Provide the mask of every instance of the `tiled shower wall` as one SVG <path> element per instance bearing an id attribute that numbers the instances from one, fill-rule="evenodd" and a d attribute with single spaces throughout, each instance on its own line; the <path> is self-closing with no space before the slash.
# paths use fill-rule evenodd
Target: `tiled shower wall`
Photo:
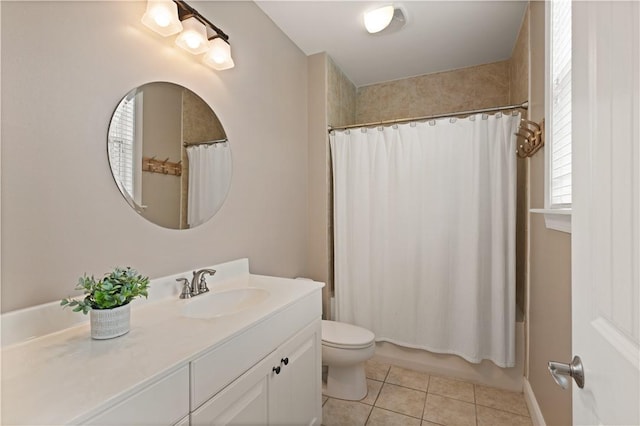
<path id="1" fill-rule="evenodd" d="M 327 56 L 327 116 L 329 125 L 336 126 L 342 126 L 356 123 L 356 98 L 357 90 L 355 86 L 329 56 Z"/>
<path id="2" fill-rule="evenodd" d="M 499 106 L 509 104 L 510 74 L 510 60 L 454 70 L 424 75 L 366 86 L 358 88 L 356 104 L 356 123 L 363 123 L 423 116 Z"/>

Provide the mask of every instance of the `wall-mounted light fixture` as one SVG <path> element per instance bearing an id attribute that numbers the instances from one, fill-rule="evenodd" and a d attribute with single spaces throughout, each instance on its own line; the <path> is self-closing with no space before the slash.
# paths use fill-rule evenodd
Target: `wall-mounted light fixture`
<path id="1" fill-rule="evenodd" d="M 195 55 L 205 53 L 203 61 L 206 65 L 218 70 L 233 68 L 234 64 L 231 54 L 229 36 L 185 2 L 181 0 L 147 0 L 147 9 L 142 18 L 142 23 L 155 32 L 165 37 L 177 34 L 176 44 L 183 49 Z"/>

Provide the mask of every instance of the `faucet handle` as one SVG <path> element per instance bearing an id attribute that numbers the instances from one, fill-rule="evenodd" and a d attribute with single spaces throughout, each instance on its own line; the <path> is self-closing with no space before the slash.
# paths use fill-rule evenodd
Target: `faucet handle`
<path id="1" fill-rule="evenodd" d="M 179 278 L 175 281 L 180 282 L 183 284 L 183 288 L 181 293 L 179 297 L 181 299 L 187 299 L 192 297 L 191 291 L 190 284 L 187 278 Z"/>

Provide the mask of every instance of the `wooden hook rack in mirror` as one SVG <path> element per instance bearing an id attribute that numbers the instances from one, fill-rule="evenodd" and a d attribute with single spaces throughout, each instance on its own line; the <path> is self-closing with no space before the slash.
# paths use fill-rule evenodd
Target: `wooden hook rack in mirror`
<path id="1" fill-rule="evenodd" d="M 148 172 L 155 173 L 159 173 L 169 175 L 181 176 L 182 172 L 182 168 L 181 161 L 177 162 L 170 162 L 168 157 L 164 160 L 156 160 L 155 156 L 151 158 L 143 157 L 142 162 L 142 170 Z"/>

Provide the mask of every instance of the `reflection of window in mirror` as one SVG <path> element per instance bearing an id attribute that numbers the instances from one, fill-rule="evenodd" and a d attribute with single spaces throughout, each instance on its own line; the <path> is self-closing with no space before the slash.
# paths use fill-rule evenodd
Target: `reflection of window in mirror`
<path id="1" fill-rule="evenodd" d="M 124 98 L 114 113 L 109 130 L 109 151 L 111 167 L 117 182 L 122 192 L 132 198 L 136 205 L 141 206 L 141 190 L 140 143 L 142 139 L 141 130 L 143 95 L 141 91 Z"/>

